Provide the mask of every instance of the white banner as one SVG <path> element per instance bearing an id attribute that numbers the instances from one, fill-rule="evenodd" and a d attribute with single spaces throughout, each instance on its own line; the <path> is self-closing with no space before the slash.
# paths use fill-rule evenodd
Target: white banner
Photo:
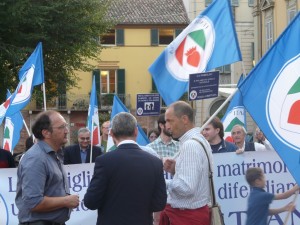
<path id="1" fill-rule="evenodd" d="M 249 152 L 239 155 L 232 153 L 228 153 L 214 154 L 214 174 L 215 190 L 218 202 L 221 206 L 225 217 L 225 225 L 244 225 L 246 220 L 247 200 L 250 190 L 245 178 L 245 173 L 248 167 L 260 166 L 266 172 L 267 184 L 266 191 L 273 193 L 281 193 L 291 188 L 295 181 L 294 180 L 283 163 L 276 153 L 277 152 Z M 82 201 L 93 174 L 94 164 L 79 164 L 75 165 L 67 165 L 66 169 L 70 186 L 70 192 L 74 194 L 79 194 L 80 198 L 80 205 L 71 213 L 71 219 L 66 223 L 69 225 L 75 225 L 96 224 L 97 216 L 97 211 L 88 210 L 84 205 Z M 17 169 L 0 169 L 0 225 L 14 225 L 18 224 L 18 210 L 15 204 L 16 185 L 17 179 L 16 173 Z M 296 210 L 292 214 L 287 225 L 300 225 L 300 200 L 297 200 L 299 206 L 296 206 Z M 283 213 L 270 217 L 270 225 L 282 225 L 287 213 Z M 281 207 L 292 201 L 292 197 L 286 200 L 274 200 L 270 207 L 275 208 Z"/>
<path id="2" fill-rule="evenodd" d="M 73 210 L 71 214 L 71 218 L 67 221 L 66 225 L 77 225 L 96 224 L 97 216 L 97 210 L 93 211 L 89 210 L 84 206 L 83 201 L 84 195 L 91 180 L 93 173 L 94 168 L 94 164 L 78 164 L 76 165 L 67 165 L 65 166 L 67 174 L 70 187 L 70 194 L 79 194 L 80 201 L 79 206 Z M 17 169 L 0 169 L 0 225 L 18 225 L 18 209 L 15 204 L 16 187 L 17 179 Z"/>
<path id="3" fill-rule="evenodd" d="M 248 152 L 238 155 L 234 153 L 224 153 L 214 154 L 214 174 L 215 192 L 217 196 L 217 202 L 221 205 L 225 220 L 225 225 L 244 225 L 246 220 L 247 200 L 249 195 L 250 189 L 245 179 L 245 173 L 248 167 L 261 167 L 265 173 L 267 182 L 265 190 L 275 194 L 284 192 L 291 188 L 295 181 L 292 177 L 287 168 L 275 151 L 269 151 L 265 152 Z M 287 224 L 298 225 L 300 224 L 300 211 L 299 213 L 300 205 L 300 201 L 298 198 L 296 209 L 292 214 Z M 286 217 L 287 213 L 283 213 L 272 216 L 268 225 L 282 225 Z M 270 206 L 270 208 L 280 208 L 292 201 L 293 197 L 288 198 L 290 199 L 282 200 L 274 200 Z"/>

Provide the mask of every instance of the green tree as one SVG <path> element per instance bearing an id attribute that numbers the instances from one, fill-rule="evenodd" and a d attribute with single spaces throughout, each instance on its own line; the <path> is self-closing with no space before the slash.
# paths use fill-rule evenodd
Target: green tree
<path id="1" fill-rule="evenodd" d="M 14 91 L 19 81 L 18 76 L 19 70 L 40 41 L 43 43 L 43 53 L 47 99 L 57 95 L 63 93 L 71 87 L 76 86 L 78 79 L 74 71 L 89 71 L 93 67 L 87 63 L 88 59 L 98 59 L 102 48 L 99 42 L 99 36 L 104 33 L 113 26 L 113 23 L 107 20 L 105 16 L 111 0 L 24 0 L 20 1 L 10 0 L 2 0 L 0 3 L 0 95 L 1 104 L 4 101 L 7 88 Z M 35 91 L 39 92 L 39 88 L 35 88 Z"/>

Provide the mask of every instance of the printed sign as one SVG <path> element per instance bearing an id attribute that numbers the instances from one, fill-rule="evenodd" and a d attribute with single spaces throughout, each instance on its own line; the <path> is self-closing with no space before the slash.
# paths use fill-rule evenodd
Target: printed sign
<path id="1" fill-rule="evenodd" d="M 200 73 L 194 74 L 190 74 L 189 81 L 189 101 L 205 99 L 218 97 L 219 76 L 219 71 L 214 71 L 210 72 Z"/>
<path id="2" fill-rule="evenodd" d="M 161 107 L 160 95 L 156 93 L 152 93 L 154 94 L 137 94 L 137 100 L 136 115 L 139 116 L 159 116 L 160 114 L 160 105 Z"/>

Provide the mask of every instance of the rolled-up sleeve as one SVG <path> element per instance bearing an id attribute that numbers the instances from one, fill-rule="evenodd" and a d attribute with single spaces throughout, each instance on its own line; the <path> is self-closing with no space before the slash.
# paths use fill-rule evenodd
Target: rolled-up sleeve
<path id="1" fill-rule="evenodd" d="M 45 166 L 42 161 L 34 159 L 35 158 L 29 158 L 28 160 L 27 158 L 27 163 L 21 169 L 22 189 L 22 199 L 27 207 L 27 208 L 31 210 L 32 209 L 36 206 L 43 200 L 44 196 L 44 192 L 47 176 L 46 170 Z"/>

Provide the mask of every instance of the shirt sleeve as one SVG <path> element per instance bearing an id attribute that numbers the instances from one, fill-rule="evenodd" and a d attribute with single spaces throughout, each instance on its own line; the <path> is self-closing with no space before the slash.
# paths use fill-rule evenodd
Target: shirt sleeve
<path id="1" fill-rule="evenodd" d="M 30 209 L 34 208 L 36 206 L 43 200 L 44 196 L 45 182 L 46 184 L 47 175 L 46 168 L 42 160 L 36 160 L 36 159 L 32 157 L 26 159 L 26 165 L 22 166 L 21 171 L 21 176 L 23 181 L 22 184 L 22 198 L 25 204 Z"/>
<path id="2" fill-rule="evenodd" d="M 262 144 L 256 142 L 254 143 L 255 151 L 266 151 L 266 147 Z"/>
<path id="3" fill-rule="evenodd" d="M 275 151 L 275 150 L 271 144 L 266 138 L 264 142 L 263 141 L 266 150 L 269 151 Z"/>

